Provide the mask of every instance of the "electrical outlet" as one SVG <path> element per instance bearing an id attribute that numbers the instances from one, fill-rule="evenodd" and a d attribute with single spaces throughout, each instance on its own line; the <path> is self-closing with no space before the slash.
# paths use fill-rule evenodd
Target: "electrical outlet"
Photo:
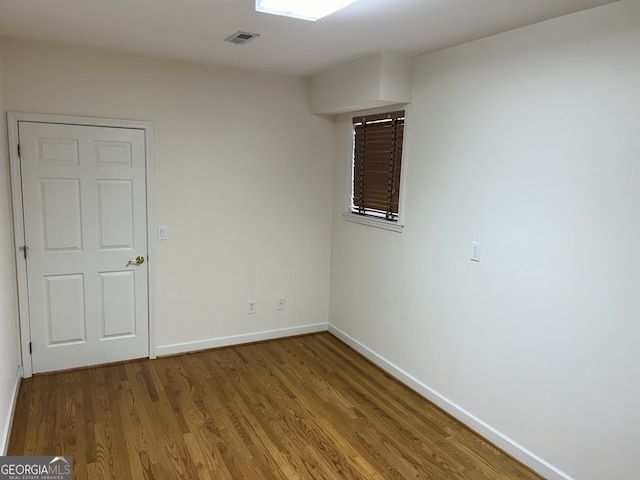
<path id="1" fill-rule="evenodd" d="M 256 301 L 249 301 L 247 305 L 247 313 L 250 314 L 255 314 L 256 312 Z"/>
<path id="2" fill-rule="evenodd" d="M 475 241 L 471 243 L 470 258 L 470 260 L 478 262 L 480 262 L 481 246 L 480 242 L 475 242 Z"/>
<path id="3" fill-rule="evenodd" d="M 284 298 L 281 297 L 276 299 L 277 309 L 277 310 L 282 311 L 280 310 L 285 310 L 285 298 Z"/>

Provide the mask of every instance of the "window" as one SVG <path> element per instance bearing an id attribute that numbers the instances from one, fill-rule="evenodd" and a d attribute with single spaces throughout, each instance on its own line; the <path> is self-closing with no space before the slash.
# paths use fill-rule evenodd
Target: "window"
<path id="1" fill-rule="evenodd" d="M 399 216 L 400 185 L 405 116 L 405 111 L 397 111 L 387 113 L 353 117 L 353 147 L 351 213 L 360 216 L 397 223 Z"/>

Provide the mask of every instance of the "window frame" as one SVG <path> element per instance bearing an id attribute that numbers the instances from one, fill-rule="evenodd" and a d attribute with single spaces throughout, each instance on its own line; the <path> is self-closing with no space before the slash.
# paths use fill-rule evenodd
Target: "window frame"
<path id="1" fill-rule="evenodd" d="M 407 156 L 406 152 L 407 138 L 407 121 L 409 117 L 409 106 L 405 104 L 398 104 L 366 110 L 353 112 L 348 115 L 348 145 L 347 182 L 345 196 L 345 208 L 343 216 L 345 221 L 401 233 L 404 227 L 404 201 L 406 186 L 406 162 Z M 404 127 L 401 168 L 400 175 L 400 186 L 397 221 L 393 221 L 382 217 L 377 217 L 373 215 L 365 215 L 353 213 L 353 202 L 352 202 L 354 174 L 354 129 L 353 118 L 375 115 L 394 112 L 400 110 L 404 110 Z"/>

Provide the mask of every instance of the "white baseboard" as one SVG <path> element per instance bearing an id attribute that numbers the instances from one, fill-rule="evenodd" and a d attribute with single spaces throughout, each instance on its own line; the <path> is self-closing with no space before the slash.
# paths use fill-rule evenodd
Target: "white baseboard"
<path id="1" fill-rule="evenodd" d="M 321 323 L 294 327 L 272 330 L 239 335 L 189 342 L 160 346 L 156 347 L 155 352 L 157 356 L 165 356 L 229 346 L 288 337 L 307 334 L 327 331 L 328 327 L 327 323 Z"/>
<path id="2" fill-rule="evenodd" d="M 9 444 L 9 440 L 15 411 L 20 384 L 23 376 L 22 371 L 22 367 L 18 365 L 17 373 L 11 395 L 11 400 L 8 411 L 7 410 L 6 420 L 0 441 L 0 455 L 6 456 Z"/>
<path id="3" fill-rule="evenodd" d="M 549 480 L 574 480 L 569 475 L 550 464 L 535 454 L 450 400 L 373 351 L 330 323 L 327 330 L 379 367 L 442 409 L 504 451 L 533 470 Z"/>
<path id="4" fill-rule="evenodd" d="M 156 347 L 156 356 L 164 356 L 223 347 L 327 331 L 331 333 L 388 373 L 436 405 L 516 459 L 549 480 L 574 480 L 574 479 L 488 424 L 384 358 L 333 325 L 323 323 L 308 325 L 211 339 L 160 346 Z"/>

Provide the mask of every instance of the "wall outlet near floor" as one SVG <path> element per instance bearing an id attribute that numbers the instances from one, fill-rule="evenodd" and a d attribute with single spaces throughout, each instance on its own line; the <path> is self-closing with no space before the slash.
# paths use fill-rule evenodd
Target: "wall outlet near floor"
<path id="1" fill-rule="evenodd" d="M 256 301 L 249 301 L 247 305 L 247 313 L 250 314 L 255 314 L 257 310 L 256 309 Z"/>
<path id="2" fill-rule="evenodd" d="M 475 241 L 471 243 L 470 258 L 470 260 L 478 262 L 480 261 L 481 250 L 481 246 L 480 242 Z"/>
<path id="3" fill-rule="evenodd" d="M 276 299 L 277 310 L 282 311 L 280 310 L 285 310 L 285 298 L 281 297 Z"/>

